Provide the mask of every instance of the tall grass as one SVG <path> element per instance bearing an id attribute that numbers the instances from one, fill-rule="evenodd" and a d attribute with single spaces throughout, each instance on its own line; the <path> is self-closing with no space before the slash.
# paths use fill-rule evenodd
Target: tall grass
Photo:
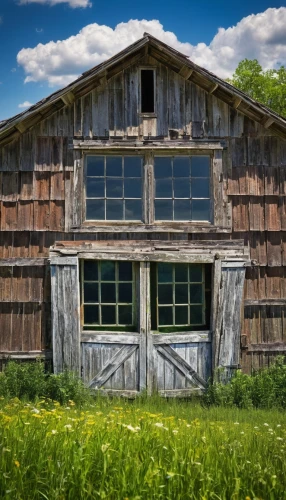
<path id="1" fill-rule="evenodd" d="M 131 403 L 100 398 L 84 409 L 78 408 L 71 400 L 66 407 L 51 401 L 40 401 L 36 404 L 26 404 L 16 399 L 0 402 L 0 497 L 8 500 L 39 499 L 75 500 L 88 499 L 137 500 L 162 499 L 229 500 L 252 499 L 276 500 L 286 498 L 285 490 L 286 462 L 285 458 L 286 416 L 277 410 L 240 410 L 236 408 L 204 408 L 199 405 L 176 401 L 170 402 L 156 398 L 143 398 Z"/>

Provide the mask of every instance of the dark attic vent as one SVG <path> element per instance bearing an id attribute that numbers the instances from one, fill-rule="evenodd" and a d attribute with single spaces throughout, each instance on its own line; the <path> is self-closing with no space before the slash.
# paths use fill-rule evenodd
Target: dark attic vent
<path id="1" fill-rule="evenodd" d="M 154 113 L 155 111 L 154 107 L 155 103 L 154 96 L 154 69 L 141 69 L 141 113 Z"/>

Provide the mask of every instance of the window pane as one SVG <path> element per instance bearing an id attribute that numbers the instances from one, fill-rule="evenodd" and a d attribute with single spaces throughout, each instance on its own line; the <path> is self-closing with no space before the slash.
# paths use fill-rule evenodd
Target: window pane
<path id="1" fill-rule="evenodd" d="M 87 178 L 86 191 L 86 196 L 89 197 L 103 197 L 105 196 L 104 192 L 105 184 L 104 180 L 100 178 L 89 177 Z"/>
<path id="2" fill-rule="evenodd" d="M 188 157 L 175 157 L 173 161 L 173 176 L 176 177 L 189 177 L 190 175 L 190 158 Z"/>
<path id="3" fill-rule="evenodd" d="M 116 303 L 115 283 L 101 283 L 101 302 L 104 303 Z"/>
<path id="4" fill-rule="evenodd" d="M 190 200 L 174 200 L 174 220 L 190 220 L 191 218 L 191 209 Z"/>
<path id="5" fill-rule="evenodd" d="M 210 200 L 192 200 L 192 219 L 195 220 L 209 221 L 210 219 Z"/>
<path id="6" fill-rule="evenodd" d="M 172 271 L 172 264 L 164 263 L 158 263 L 158 268 L 157 266 L 158 272 L 158 283 L 164 283 L 168 282 L 171 283 L 173 282 Z"/>
<path id="7" fill-rule="evenodd" d="M 109 306 L 103 305 L 102 307 L 101 305 L 102 324 L 103 325 L 112 325 L 116 324 L 116 307 L 114 306 Z"/>
<path id="8" fill-rule="evenodd" d="M 206 156 L 192 156 L 191 159 L 191 176 L 194 177 L 209 177 L 210 171 L 210 158 Z"/>
<path id="9" fill-rule="evenodd" d="M 141 177 L 142 175 L 142 157 L 126 157 L 128 156 L 124 157 L 124 177 Z"/>
<path id="10" fill-rule="evenodd" d="M 87 176 L 104 176 L 104 157 L 102 156 L 87 156 Z"/>
<path id="11" fill-rule="evenodd" d="M 190 282 L 202 282 L 203 275 L 202 274 L 202 265 L 200 264 L 193 264 L 189 266 L 189 278 Z"/>
<path id="12" fill-rule="evenodd" d="M 198 325 L 203 324 L 203 314 L 202 307 L 200 306 L 190 306 L 190 324 Z"/>
<path id="13" fill-rule="evenodd" d="M 154 168 L 155 178 L 157 178 L 172 177 L 172 161 L 171 157 L 155 157 L 154 160 Z"/>
<path id="14" fill-rule="evenodd" d="M 98 310 L 99 312 L 99 307 L 94 305 L 85 305 L 84 308 L 84 323 L 87 324 L 97 324 L 98 326 L 99 320 L 99 315 Z"/>
<path id="15" fill-rule="evenodd" d="M 177 198 L 190 198 L 190 179 L 188 178 L 181 178 L 179 179 L 174 179 L 173 183 L 174 191 L 174 197 Z"/>
<path id="16" fill-rule="evenodd" d="M 175 264 L 175 281 L 178 282 L 188 282 L 188 264 Z"/>
<path id="17" fill-rule="evenodd" d="M 172 200 L 155 200 L 155 219 L 158 220 L 173 220 L 173 204 Z"/>
<path id="18" fill-rule="evenodd" d="M 130 262 L 118 262 L 119 274 L 119 281 L 132 281 L 133 277 L 132 272 L 132 263 Z"/>
<path id="19" fill-rule="evenodd" d="M 118 309 L 119 320 L 119 324 L 124 325 L 132 325 L 132 306 L 119 306 Z"/>
<path id="20" fill-rule="evenodd" d="M 84 303 L 89 303 L 87 302 L 94 303 L 98 302 L 98 283 L 84 283 Z"/>
<path id="21" fill-rule="evenodd" d="M 123 196 L 123 183 L 121 179 L 107 179 L 106 182 L 106 197 L 109 198 L 122 198 Z"/>
<path id="22" fill-rule="evenodd" d="M 181 307 L 183 306 L 176 306 L 175 309 L 175 324 L 178 325 L 188 325 L 188 308 L 187 306 Z"/>
<path id="23" fill-rule="evenodd" d="M 164 325 L 173 325 L 173 308 L 172 306 L 170 307 L 159 307 L 159 325 L 163 326 Z"/>
<path id="24" fill-rule="evenodd" d="M 192 198 L 209 198 L 210 194 L 209 185 L 209 181 L 208 177 L 203 179 L 193 179 L 192 182 Z"/>
<path id="25" fill-rule="evenodd" d="M 98 279 L 98 264 L 95 260 L 95 262 L 91 261 L 84 261 L 84 281 L 97 281 Z"/>
<path id="26" fill-rule="evenodd" d="M 123 220 L 123 200 L 106 200 L 106 220 Z"/>
<path id="27" fill-rule="evenodd" d="M 172 180 L 170 179 L 165 180 L 161 179 L 159 179 L 155 181 L 156 187 L 156 198 L 172 198 L 173 194 L 172 193 Z"/>
<path id="28" fill-rule="evenodd" d="M 126 200 L 125 203 L 125 220 L 134 220 L 141 221 L 142 219 L 142 201 L 140 200 Z"/>
<path id="29" fill-rule="evenodd" d="M 102 261 L 101 264 L 101 281 L 115 281 L 115 262 L 111 261 Z"/>
<path id="30" fill-rule="evenodd" d="M 112 176 L 122 177 L 122 157 L 111 157 L 107 156 L 106 159 L 106 175 L 107 177 Z"/>
<path id="31" fill-rule="evenodd" d="M 173 285 L 170 284 L 166 285 L 159 284 L 158 287 L 158 303 L 161 304 L 173 304 Z"/>
<path id="32" fill-rule="evenodd" d="M 175 287 L 175 303 L 178 304 L 188 304 L 188 285 L 180 284 L 176 284 Z"/>
<path id="33" fill-rule="evenodd" d="M 119 283 L 118 286 L 118 302 L 123 303 L 132 303 L 132 283 Z"/>
<path id="34" fill-rule="evenodd" d="M 141 198 L 142 194 L 142 186 L 141 179 L 125 179 L 124 184 L 124 197 L 127 198 Z"/>
<path id="35" fill-rule="evenodd" d="M 203 289 L 201 284 L 191 284 L 190 287 L 190 303 L 195 304 L 201 304 L 203 301 Z"/>
<path id="36" fill-rule="evenodd" d="M 105 219 L 104 208 L 104 200 L 99 200 L 87 199 L 86 202 L 86 219 L 89 220 L 103 220 Z"/>

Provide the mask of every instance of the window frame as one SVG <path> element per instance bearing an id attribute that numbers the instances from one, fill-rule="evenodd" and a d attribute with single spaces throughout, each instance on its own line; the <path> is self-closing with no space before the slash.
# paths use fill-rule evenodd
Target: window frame
<path id="1" fill-rule="evenodd" d="M 215 150 L 206 148 L 202 149 L 189 149 L 174 150 L 173 148 L 169 150 L 164 150 L 152 148 L 124 149 L 118 148 L 115 150 L 95 150 L 82 151 L 83 174 L 82 183 L 82 197 L 81 224 L 71 228 L 83 230 L 90 228 L 92 232 L 99 232 L 116 230 L 127 231 L 140 231 L 144 230 L 151 231 L 170 231 L 173 229 L 183 232 L 187 231 L 194 232 L 214 231 L 216 229 L 219 231 L 230 232 L 231 228 L 222 228 L 215 220 L 215 212 L 214 208 L 215 202 L 215 183 L 221 182 L 220 179 L 215 179 L 217 172 L 215 172 Z M 86 199 L 87 156 L 143 156 L 142 177 L 142 221 L 134 220 L 96 220 L 86 219 Z M 154 158 L 157 156 L 163 157 L 188 156 L 210 156 L 210 221 L 190 220 L 175 220 L 171 221 L 163 220 L 155 220 L 155 191 Z"/>

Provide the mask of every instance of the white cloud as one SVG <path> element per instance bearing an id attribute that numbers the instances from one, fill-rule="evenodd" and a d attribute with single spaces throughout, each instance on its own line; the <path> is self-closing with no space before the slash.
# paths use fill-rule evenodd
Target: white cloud
<path id="1" fill-rule="evenodd" d="M 19 0 L 19 5 L 23 5 L 27 4 L 36 3 L 44 5 L 48 5 L 53 6 L 59 4 L 67 3 L 71 8 L 76 8 L 80 7 L 82 8 L 91 7 L 92 4 L 91 4 L 90 0 Z"/>
<path id="2" fill-rule="evenodd" d="M 238 62 L 244 58 L 257 58 L 263 67 L 267 69 L 282 64 L 286 64 L 286 6 L 278 9 L 270 8 L 261 14 L 247 16 L 234 26 L 226 29 L 220 28 L 209 45 L 202 42 L 195 45 L 180 42 L 175 34 L 165 30 L 158 20 L 130 20 L 125 23 L 120 23 L 113 29 L 109 26 L 94 24 L 87 25 L 79 33 L 64 40 L 52 41 L 46 44 L 39 44 L 34 48 L 24 48 L 18 53 L 17 61 L 24 69 L 26 76 L 25 82 L 48 82 L 50 86 L 63 86 L 75 79 L 84 71 L 102 62 L 142 37 L 144 32 L 148 32 L 174 48 L 189 56 L 192 61 L 208 69 L 223 78 L 230 77 L 237 66 Z"/>
<path id="3" fill-rule="evenodd" d="M 33 104 L 28 101 L 24 101 L 24 102 L 19 104 L 18 107 L 19 108 L 23 109 L 31 107 Z"/>

